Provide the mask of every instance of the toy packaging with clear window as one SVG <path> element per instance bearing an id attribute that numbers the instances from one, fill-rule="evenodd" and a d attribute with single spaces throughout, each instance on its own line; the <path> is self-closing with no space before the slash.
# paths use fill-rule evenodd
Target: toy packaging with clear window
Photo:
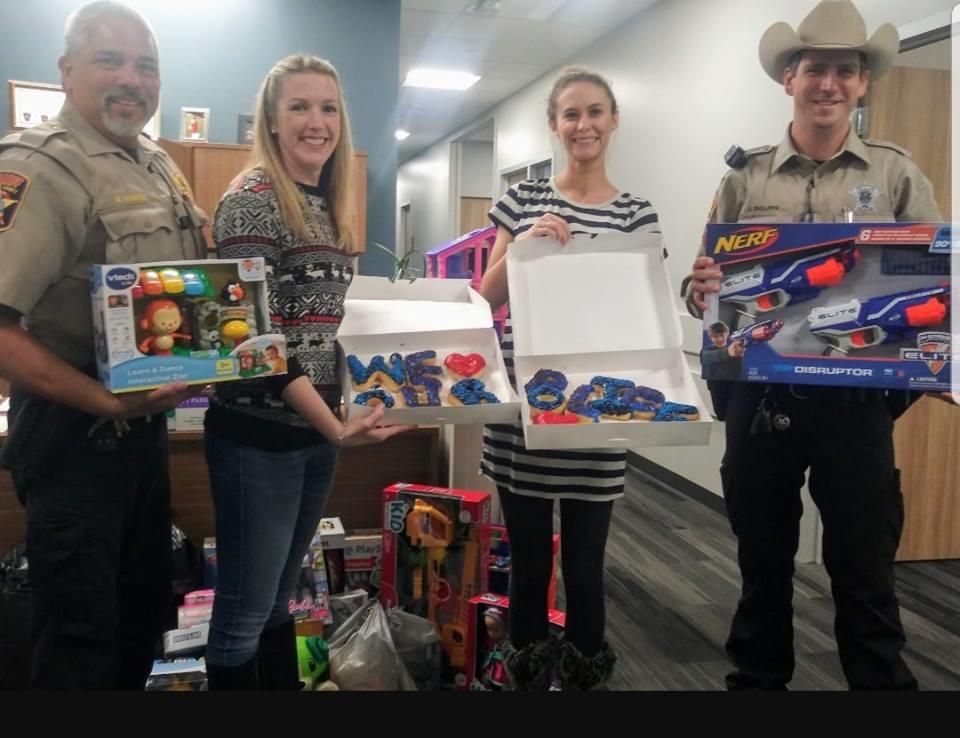
<path id="1" fill-rule="evenodd" d="M 705 238 L 705 252 L 724 270 L 719 293 L 709 294 L 703 320 L 702 374 L 704 379 L 945 391 L 951 387 L 951 237 L 949 227 L 936 224 L 898 223 L 825 223 L 749 224 L 709 224 Z"/>
<path id="2" fill-rule="evenodd" d="M 283 335 L 270 332 L 264 262 L 261 257 L 247 259 L 174 261 L 155 264 L 99 265 L 91 266 L 91 292 L 98 372 L 101 382 L 114 393 L 151 389 L 175 381 L 200 384 L 286 373 L 286 343 Z"/>
<path id="3" fill-rule="evenodd" d="M 383 570 L 379 599 L 385 608 L 395 606 L 433 622 L 440 634 L 443 653 L 442 664 L 442 683 L 448 686 L 463 685 L 466 677 L 467 605 L 469 599 L 480 591 L 483 554 L 490 545 L 484 536 L 491 515 L 490 493 L 402 483 L 397 483 L 384 489 L 385 514 L 383 540 Z"/>
<path id="4" fill-rule="evenodd" d="M 509 678 L 504 665 L 504 656 L 500 644 L 507 638 L 509 618 L 509 597 L 493 593 L 485 593 L 469 599 L 467 661 L 467 672 L 468 678 L 464 684 L 458 686 L 459 690 L 482 691 L 504 691 L 510 689 Z M 566 613 L 552 608 L 547 611 L 548 631 L 552 636 L 559 637 L 564 630 Z"/>

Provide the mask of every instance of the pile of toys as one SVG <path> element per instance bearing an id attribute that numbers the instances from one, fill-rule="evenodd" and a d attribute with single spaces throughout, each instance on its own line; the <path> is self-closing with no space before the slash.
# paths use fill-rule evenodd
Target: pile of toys
<path id="1" fill-rule="evenodd" d="M 505 687 L 498 657 L 500 642 L 506 637 L 509 608 L 510 547 L 505 527 L 490 523 L 491 498 L 488 492 L 399 483 L 384 489 L 383 574 L 380 596 L 384 608 L 396 607 L 432 621 L 439 635 L 442 648 L 440 684 L 442 689 L 471 690 L 497 690 Z M 555 609 L 556 577 L 556 555 L 559 550 L 559 535 L 553 541 L 555 560 L 547 601 L 550 623 L 562 630 L 565 615 Z"/>

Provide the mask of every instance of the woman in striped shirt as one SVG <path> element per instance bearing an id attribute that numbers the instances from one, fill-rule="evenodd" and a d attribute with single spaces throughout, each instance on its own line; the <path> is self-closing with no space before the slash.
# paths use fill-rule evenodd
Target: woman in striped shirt
<path id="1" fill-rule="evenodd" d="M 497 485 L 511 543 L 512 567 L 510 594 L 509 644 L 505 644 L 507 666 L 517 690 L 549 689 L 559 676 L 562 689 L 594 689 L 607 682 L 617 658 L 604 636 L 603 562 L 613 502 L 624 494 L 625 450 L 527 451 L 520 422 L 513 425 L 492 425 L 485 428 L 482 472 Z M 511 188 L 489 213 L 499 231 L 480 290 L 494 310 L 509 299 L 505 255 L 509 247 L 522 248 L 526 239 L 548 237 L 564 243 L 579 234 L 659 232 L 657 216 L 649 202 L 616 188 L 606 176 L 605 151 L 619 120 L 617 104 L 609 84 L 598 74 L 577 68 L 565 70 L 552 88 L 547 107 L 548 125 L 562 143 L 567 154 L 564 169 L 554 178 L 524 181 Z M 560 500 L 562 556 L 567 615 L 564 639 L 559 642 L 548 636 L 546 610 L 548 583 L 552 565 L 553 501 Z M 505 363 L 513 382 L 512 327 L 508 319 L 502 341 Z"/>

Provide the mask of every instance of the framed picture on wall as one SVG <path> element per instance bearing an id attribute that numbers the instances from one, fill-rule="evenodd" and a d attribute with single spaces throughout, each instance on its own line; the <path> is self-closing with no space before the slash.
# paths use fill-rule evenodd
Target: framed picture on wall
<path id="1" fill-rule="evenodd" d="M 254 116 L 251 114 L 238 114 L 238 121 L 236 144 L 253 144 L 254 133 L 253 129 L 254 123 Z"/>
<path id="2" fill-rule="evenodd" d="M 210 113 L 210 108 L 205 108 L 181 107 L 180 126 L 180 132 L 179 139 L 183 141 L 205 142 L 208 141 L 208 136 Z"/>
<path id="3" fill-rule="evenodd" d="M 65 95 L 60 85 L 9 80 L 8 84 L 9 96 L 9 112 L 8 127 L 18 129 L 29 128 L 44 122 L 56 116 L 59 112 L 65 99 Z"/>
<path id="4" fill-rule="evenodd" d="M 11 80 L 8 82 L 9 98 L 9 114 L 8 127 L 15 129 L 29 128 L 47 121 L 58 114 L 65 100 L 65 94 L 60 84 L 35 83 Z M 158 104 L 157 111 L 144 127 L 143 131 L 154 141 L 160 137 L 160 109 Z"/>

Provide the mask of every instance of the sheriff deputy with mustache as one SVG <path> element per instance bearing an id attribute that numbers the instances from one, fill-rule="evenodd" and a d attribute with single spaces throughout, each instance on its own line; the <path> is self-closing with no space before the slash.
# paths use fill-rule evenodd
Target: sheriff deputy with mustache
<path id="1" fill-rule="evenodd" d="M 50 689 L 143 689 L 171 599 L 171 543 L 168 463 L 165 412 L 191 394 L 184 382 L 152 390 L 114 396 L 95 380 L 95 355 L 88 273 L 91 264 L 151 262 L 203 258 L 207 249 L 200 229 L 207 217 L 193 204 L 186 180 L 166 153 L 140 132 L 157 110 L 160 82 L 156 37 L 144 17 L 118 2 L 102 1 L 83 6 L 66 20 L 64 52 L 58 63 L 67 100 L 56 118 L 0 140 L 0 255 L 0 373 L 12 383 L 10 431 L 0 461 L 11 470 L 16 491 L 27 512 L 27 547 L 33 603 L 32 687 Z"/>

